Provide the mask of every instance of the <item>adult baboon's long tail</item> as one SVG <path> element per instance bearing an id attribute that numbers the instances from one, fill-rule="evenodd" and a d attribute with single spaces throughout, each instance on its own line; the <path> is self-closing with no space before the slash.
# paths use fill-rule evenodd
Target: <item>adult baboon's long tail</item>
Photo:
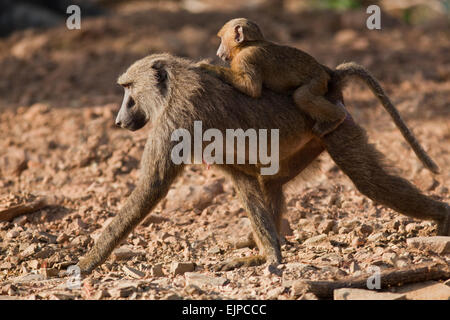
<path id="1" fill-rule="evenodd" d="M 424 165 L 426 167 L 432 172 L 437 174 L 440 170 L 436 163 L 432 160 L 419 143 L 414 135 L 406 125 L 399 113 L 376 79 L 365 68 L 358 64 L 353 62 L 349 62 L 338 65 L 336 69 L 336 75 L 338 78 L 339 87 L 343 88 L 349 79 L 355 77 L 360 79 L 365 82 L 374 94 L 379 100 L 390 115 L 405 139 L 410 145 L 417 156 Z"/>

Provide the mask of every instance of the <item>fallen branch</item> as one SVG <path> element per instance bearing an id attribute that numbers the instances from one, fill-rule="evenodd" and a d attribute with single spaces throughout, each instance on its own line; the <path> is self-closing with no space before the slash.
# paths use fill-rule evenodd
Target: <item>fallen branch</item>
<path id="1" fill-rule="evenodd" d="M 401 269 L 387 270 L 380 273 L 381 289 L 386 289 L 390 287 L 399 286 L 405 284 L 444 279 L 450 278 L 450 267 L 447 265 L 435 263 L 425 263 Z M 293 285 L 293 292 L 297 295 L 308 292 L 315 294 L 319 298 L 333 298 L 333 290 L 341 288 L 363 288 L 367 289 L 367 279 L 374 274 L 367 274 L 362 276 L 352 277 L 335 281 L 322 281 L 302 280 L 296 281 Z"/>
<path id="2" fill-rule="evenodd" d="M 32 202 L 16 205 L 0 211 L 0 222 L 5 221 L 11 221 L 15 218 L 19 216 L 35 212 L 41 209 L 46 206 L 47 206 L 47 202 L 45 198 L 38 198 Z"/>

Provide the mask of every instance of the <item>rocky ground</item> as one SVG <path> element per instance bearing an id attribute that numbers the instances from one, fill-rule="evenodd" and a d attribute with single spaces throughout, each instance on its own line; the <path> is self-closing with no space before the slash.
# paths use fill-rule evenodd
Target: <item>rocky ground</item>
<path id="1" fill-rule="evenodd" d="M 400 215 L 363 197 L 324 153 L 321 169 L 307 180 L 287 188 L 287 209 L 284 226 L 286 241 L 282 248 L 284 263 L 275 274 L 263 266 L 224 272 L 213 272 L 214 264 L 229 258 L 257 254 L 257 249 L 236 247 L 236 242 L 250 232 L 249 221 L 239 203 L 231 183 L 218 173 L 203 166 L 190 167 L 173 186 L 167 197 L 119 247 L 105 264 L 84 279 L 80 288 L 69 288 L 73 282 L 63 272 L 91 247 L 101 231 L 116 214 L 137 182 L 139 161 L 150 126 L 134 133 L 115 127 L 114 120 L 121 98 L 115 79 L 132 61 L 151 52 L 167 51 L 195 59 L 213 57 L 217 44 L 215 32 L 227 18 L 245 15 L 261 22 L 272 39 L 305 49 L 332 67 L 350 59 L 364 64 L 380 79 L 410 127 L 441 168 L 442 173 L 435 177 L 423 168 L 370 91 L 359 85 L 352 85 L 346 92 L 346 103 L 354 118 L 368 130 L 371 140 L 384 153 L 400 175 L 408 179 L 433 198 L 450 202 L 450 43 L 448 22 L 437 21 L 421 27 L 409 27 L 392 19 L 383 31 L 370 31 L 365 28 L 365 13 L 303 13 L 251 11 L 220 11 L 195 13 L 172 4 L 122 6 L 108 16 L 83 20 L 82 30 L 71 32 L 62 27 L 42 31 L 32 30 L 18 32 L 0 40 L 0 65 L 3 75 L 0 81 L 0 216 L 9 209 L 41 199 L 47 205 L 31 213 L 0 222 L 0 298 L 45 299 L 316 299 L 316 295 L 297 290 L 297 280 L 336 280 L 367 273 L 371 265 L 386 271 L 426 263 L 450 264 L 449 239 L 435 239 L 436 243 L 418 245 L 409 238 L 434 236 L 436 227 L 432 222 L 423 222 Z M 397 294 L 394 298 L 449 299 L 449 288 L 444 279 L 407 288 L 382 288 Z M 336 298 L 368 293 L 353 292 L 349 295 L 341 293 Z"/>

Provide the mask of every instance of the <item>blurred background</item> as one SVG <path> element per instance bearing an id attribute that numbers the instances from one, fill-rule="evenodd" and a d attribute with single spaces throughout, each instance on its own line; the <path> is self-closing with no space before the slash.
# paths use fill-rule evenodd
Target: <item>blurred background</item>
<path id="1" fill-rule="evenodd" d="M 388 1 L 360 0 L 236 0 L 219 1 L 207 0 L 143 1 L 95 0 L 0 0 L 0 65 L 3 75 L 0 81 L 0 108 L 10 105 L 28 105 L 37 102 L 47 102 L 61 106 L 84 106 L 96 103 L 115 102 L 121 92 L 114 84 L 116 78 L 131 62 L 150 53 L 164 51 L 194 59 L 214 58 L 218 43 L 216 32 L 228 19 L 243 16 L 251 18 L 260 24 L 267 38 L 273 41 L 299 47 L 315 56 L 322 62 L 332 67 L 344 61 L 355 60 L 376 72 L 385 81 L 399 82 L 405 77 L 417 76 L 417 72 L 427 78 L 448 80 L 449 68 L 448 40 L 450 0 L 392 0 Z M 382 9 L 382 30 L 371 31 L 366 28 L 366 7 L 371 4 L 378 4 Z M 72 3 L 81 7 L 81 30 L 69 30 L 64 26 L 68 15 L 66 9 Z M 382 68 L 385 63 L 390 68 Z"/>

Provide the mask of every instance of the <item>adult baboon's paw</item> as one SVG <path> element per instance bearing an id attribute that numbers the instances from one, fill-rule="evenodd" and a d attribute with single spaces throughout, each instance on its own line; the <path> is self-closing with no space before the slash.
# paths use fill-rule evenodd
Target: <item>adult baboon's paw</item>
<path id="1" fill-rule="evenodd" d="M 218 264 L 214 267 L 215 271 L 228 271 L 243 267 L 246 267 L 259 266 L 265 263 L 266 261 L 265 257 L 258 255 L 257 256 L 253 256 L 228 260 Z"/>
<path id="2" fill-rule="evenodd" d="M 91 259 L 87 258 L 88 257 L 85 257 L 81 258 L 77 264 L 77 265 L 80 269 L 81 276 L 82 275 L 89 275 L 92 271 L 94 267 L 92 267 L 93 263 L 92 263 Z"/>

